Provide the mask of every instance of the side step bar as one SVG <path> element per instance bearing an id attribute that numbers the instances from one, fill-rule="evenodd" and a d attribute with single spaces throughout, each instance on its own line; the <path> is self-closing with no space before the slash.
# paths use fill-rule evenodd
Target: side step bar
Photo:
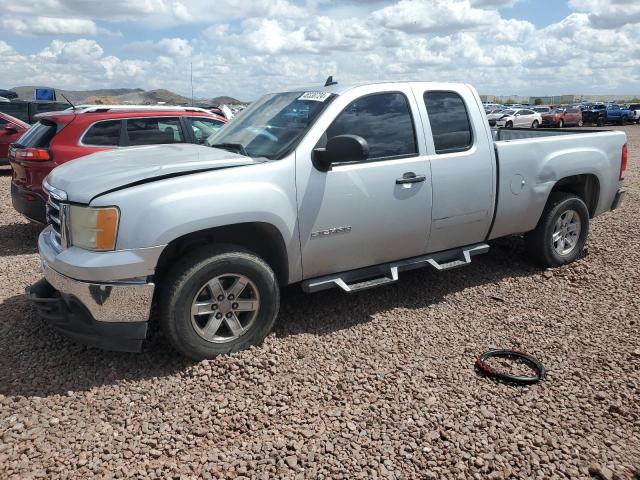
<path id="1" fill-rule="evenodd" d="M 474 245 L 435 253 L 390 263 L 325 276 L 303 281 L 301 285 L 303 290 L 308 293 L 312 293 L 336 287 L 340 288 L 346 292 L 351 293 L 397 282 L 399 278 L 399 272 L 430 266 L 439 271 L 452 269 L 470 264 L 472 256 L 488 252 L 490 246 L 484 242 Z"/>

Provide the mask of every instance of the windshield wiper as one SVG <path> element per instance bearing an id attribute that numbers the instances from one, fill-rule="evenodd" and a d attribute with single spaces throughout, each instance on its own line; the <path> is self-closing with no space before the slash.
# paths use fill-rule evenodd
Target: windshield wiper
<path id="1" fill-rule="evenodd" d="M 250 157 L 242 144 L 238 143 L 231 143 L 225 142 L 223 143 L 219 143 L 208 145 L 213 148 L 218 148 L 238 153 L 244 156 Z"/>

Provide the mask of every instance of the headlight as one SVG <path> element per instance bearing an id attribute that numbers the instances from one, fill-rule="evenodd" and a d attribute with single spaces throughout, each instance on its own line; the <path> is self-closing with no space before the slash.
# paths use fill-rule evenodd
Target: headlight
<path id="1" fill-rule="evenodd" d="M 91 250 L 102 251 L 114 250 L 116 243 L 117 233 L 119 218 L 119 211 L 117 207 L 104 207 L 96 208 L 71 205 L 69 215 L 70 217 L 69 222 L 72 245 Z"/>

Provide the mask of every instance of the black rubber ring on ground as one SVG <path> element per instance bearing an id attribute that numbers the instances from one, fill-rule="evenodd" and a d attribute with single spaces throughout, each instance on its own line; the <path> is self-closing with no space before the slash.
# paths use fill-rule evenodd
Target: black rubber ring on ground
<path id="1" fill-rule="evenodd" d="M 476 366 L 483 374 L 503 381 L 520 384 L 532 384 L 544 379 L 546 374 L 545 368 L 540 361 L 531 356 L 518 351 L 498 349 L 496 350 L 491 350 L 481 354 L 476 361 Z M 505 358 L 517 358 L 522 360 L 536 372 L 536 376 L 522 376 L 512 375 L 497 371 L 486 363 L 487 359 L 496 357 Z"/>

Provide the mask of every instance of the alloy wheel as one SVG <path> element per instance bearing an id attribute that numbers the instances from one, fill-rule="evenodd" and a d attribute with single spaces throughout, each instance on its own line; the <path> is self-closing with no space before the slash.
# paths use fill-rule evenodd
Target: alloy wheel
<path id="1" fill-rule="evenodd" d="M 581 231 L 581 224 L 580 215 L 574 209 L 569 209 L 560 214 L 555 222 L 551 240 L 555 251 L 560 255 L 565 256 L 571 253 L 578 243 Z"/>
<path id="2" fill-rule="evenodd" d="M 211 279 L 200 288 L 192 303 L 191 312 L 191 322 L 194 329 L 203 339 L 213 343 L 226 343 L 234 340 L 246 333 L 257 318 L 260 306 L 260 298 L 258 289 L 248 277 L 240 274 L 224 274 Z"/>

